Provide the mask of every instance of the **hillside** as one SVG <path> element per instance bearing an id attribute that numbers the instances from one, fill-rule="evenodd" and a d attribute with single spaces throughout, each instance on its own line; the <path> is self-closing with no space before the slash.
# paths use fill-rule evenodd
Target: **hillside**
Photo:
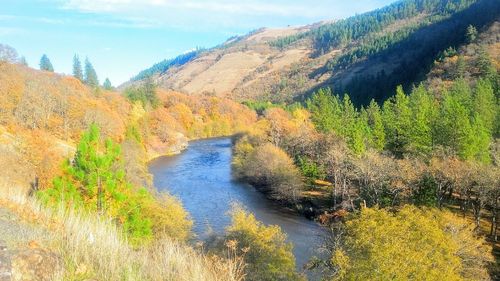
<path id="1" fill-rule="evenodd" d="M 191 235 L 191 220 L 179 201 L 167 193 L 160 194 L 153 185 L 152 177 L 147 168 L 148 161 L 158 156 L 178 153 L 187 147 L 187 142 L 192 139 L 231 135 L 244 129 L 256 119 L 255 113 L 244 106 L 224 98 L 208 97 L 195 98 L 175 92 L 137 87 L 135 97 L 86 85 L 76 78 L 51 72 L 32 69 L 20 63 L 14 52 L 12 56 L 0 56 L 0 201 L 0 217 L 7 208 L 20 217 L 27 214 L 31 224 L 48 232 L 50 238 L 40 251 L 45 254 L 27 252 L 27 273 L 22 273 L 22 281 L 30 271 L 38 271 L 38 264 L 32 264 L 31 259 L 46 260 L 46 256 L 63 261 L 64 277 L 53 279 L 43 272 L 43 280 L 81 280 L 89 278 L 99 280 L 166 280 L 177 280 L 180 275 L 193 280 L 240 280 L 231 272 L 223 273 L 222 266 L 233 266 L 224 259 L 212 259 L 184 244 Z M 4 274 L 4 259 L 9 265 L 12 259 L 12 275 L 18 274 L 16 261 L 25 262 L 11 253 L 10 249 L 0 256 L 0 273 Z M 92 192 L 92 182 L 97 183 L 106 190 L 106 206 L 99 205 L 99 196 Z M 142 93 L 154 97 L 154 103 L 140 98 Z M 158 252 L 153 252 L 147 245 L 158 242 Z M 125 251 L 129 251 L 118 267 L 115 263 Z M 159 265 L 176 259 L 176 266 L 172 267 Z M 61 208 L 66 196 L 71 196 L 67 208 Z M 26 247 L 27 238 L 20 242 L 19 248 Z M 16 218 L 10 227 L 16 227 L 20 219 Z M 98 245 L 88 237 L 94 237 L 102 243 Z M 102 220 L 95 214 L 101 210 L 103 214 Z M 69 189 L 82 191 L 69 194 Z M 145 263 L 158 269 L 146 268 Z M 93 175 L 92 168 L 100 170 Z M 131 273 L 129 268 L 138 268 Z M 3 49 L 14 50 L 3 45 Z M 74 169 L 80 169 L 77 175 Z"/>
<path id="2" fill-rule="evenodd" d="M 310 93 L 320 87 L 328 86 L 341 93 L 348 92 L 356 103 L 367 104 L 372 97 L 380 101 L 390 96 L 397 85 L 402 84 L 406 88 L 424 79 L 437 56 L 450 46 L 455 47 L 466 42 L 465 33 L 468 26 L 473 25 L 480 31 L 486 28 L 500 16 L 500 2 L 493 0 L 432 1 L 404 0 L 375 11 L 334 22 L 324 22 L 308 26 L 277 29 L 262 28 L 244 36 L 232 38 L 219 46 L 206 50 L 200 50 L 187 56 L 183 55 L 173 60 L 165 61 L 162 67 L 155 66 L 141 73 L 150 73 L 162 88 L 175 90 L 189 94 L 209 94 L 228 97 L 238 100 L 256 99 L 278 101 L 289 101 Z"/>

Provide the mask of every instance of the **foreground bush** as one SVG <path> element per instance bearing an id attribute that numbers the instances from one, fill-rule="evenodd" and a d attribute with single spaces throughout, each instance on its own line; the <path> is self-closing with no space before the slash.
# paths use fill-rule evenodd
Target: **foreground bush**
<path id="1" fill-rule="evenodd" d="M 330 263 L 333 274 L 333 280 L 490 280 L 486 267 L 492 261 L 491 248 L 484 243 L 484 239 L 478 239 L 474 234 L 472 225 L 450 213 L 441 211 L 437 209 L 419 209 L 411 205 L 407 205 L 395 214 L 385 209 L 369 208 L 362 209 L 360 213 L 346 222 L 344 232 L 339 244 L 335 245 Z"/>
<path id="2" fill-rule="evenodd" d="M 293 160 L 280 148 L 269 143 L 265 143 L 254 148 L 250 143 L 246 143 L 244 140 L 236 146 L 235 151 L 234 167 L 236 176 L 247 181 L 256 186 L 261 188 L 270 193 L 272 197 L 279 200 L 296 201 L 301 195 L 303 184 L 300 172 L 294 164 Z"/>
<path id="3" fill-rule="evenodd" d="M 234 208 L 232 214 L 232 224 L 226 229 L 225 246 L 235 249 L 237 253 L 242 253 L 247 264 L 246 271 L 246 280 L 253 281 L 277 281 L 281 280 L 285 281 L 304 280 L 296 271 L 295 266 L 295 258 L 292 252 L 292 244 L 286 241 L 286 235 L 281 230 L 279 226 L 266 226 L 256 220 L 254 216 L 239 208 Z"/>

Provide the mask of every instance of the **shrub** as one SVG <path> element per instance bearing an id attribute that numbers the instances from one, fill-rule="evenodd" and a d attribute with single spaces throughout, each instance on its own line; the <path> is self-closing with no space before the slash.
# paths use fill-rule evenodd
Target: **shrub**
<path id="1" fill-rule="evenodd" d="M 226 229 L 227 233 L 224 240 L 228 246 L 237 248 L 237 252 L 241 252 L 245 253 L 244 259 L 247 264 L 246 271 L 246 280 L 251 281 L 265 281 L 270 280 L 277 281 L 281 280 L 285 281 L 304 280 L 295 270 L 295 258 L 292 252 L 292 244 L 286 242 L 286 235 L 281 231 L 280 227 L 275 225 L 267 226 L 256 220 L 253 214 L 246 213 L 242 208 L 235 207 L 232 212 L 232 224 Z"/>
<path id="2" fill-rule="evenodd" d="M 474 234 L 472 225 L 450 213 L 441 211 L 437 209 L 420 209 L 411 205 L 407 205 L 394 214 L 385 209 L 371 208 L 365 208 L 358 214 L 345 223 L 345 232 L 341 240 L 340 246 L 333 249 L 332 253 L 331 264 L 335 272 L 334 280 L 481 280 L 489 280 L 486 266 L 492 259 L 490 247 L 486 245 L 484 239 L 478 239 Z"/>
<path id="3" fill-rule="evenodd" d="M 269 143 L 266 143 L 253 149 L 241 142 L 236 148 L 237 152 L 249 154 L 235 158 L 235 171 L 238 176 L 256 186 L 263 189 L 268 192 L 276 199 L 281 200 L 296 201 L 301 195 L 303 184 L 300 172 L 294 164 L 292 159 L 280 148 Z"/>
<path id="4" fill-rule="evenodd" d="M 191 236 L 191 231 L 193 223 L 190 219 L 187 211 L 183 207 L 180 201 L 175 197 L 165 193 L 163 193 L 155 200 L 149 200 L 143 207 L 144 215 L 152 220 L 152 228 L 153 232 L 157 238 L 169 237 L 171 239 L 183 241 L 187 241 Z"/>

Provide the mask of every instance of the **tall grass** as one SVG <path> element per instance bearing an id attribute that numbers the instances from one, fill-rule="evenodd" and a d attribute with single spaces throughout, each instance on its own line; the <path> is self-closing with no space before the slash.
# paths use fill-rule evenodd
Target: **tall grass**
<path id="1" fill-rule="evenodd" d="M 38 223 L 49 229 L 51 243 L 50 248 L 63 258 L 65 271 L 62 280 L 79 280 L 90 278 L 101 280 L 164 280 L 181 281 L 185 280 L 222 281 L 240 281 L 244 279 L 244 264 L 241 258 L 224 259 L 216 256 L 210 256 L 185 244 L 171 240 L 156 241 L 151 245 L 136 250 L 130 246 L 126 238 L 111 220 L 94 214 L 61 208 L 53 210 L 45 208 L 35 199 L 13 189 L 3 188 L 0 182 L 0 199 L 9 203 L 10 208 L 28 216 L 35 217 Z"/>

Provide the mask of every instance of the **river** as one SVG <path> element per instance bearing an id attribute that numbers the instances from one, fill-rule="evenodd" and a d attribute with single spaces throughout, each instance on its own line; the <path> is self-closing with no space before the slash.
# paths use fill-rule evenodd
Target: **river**
<path id="1" fill-rule="evenodd" d="M 317 248 L 319 247 L 323 230 L 318 224 L 292 212 L 278 206 L 251 186 L 233 180 L 231 174 L 231 138 L 215 138 L 189 142 L 189 148 L 179 155 L 163 157 L 153 160 L 149 166 L 150 171 L 154 176 L 154 184 L 160 190 L 166 190 L 180 199 L 194 221 L 194 232 L 201 239 L 206 238 L 208 228 L 217 233 L 222 233 L 231 220 L 228 214 L 232 203 L 237 203 L 254 214 L 257 219 L 268 225 L 278 225 L 287 235 L 289 242 L 293 243 L 297 266 L 300 270 L 312 255 L 317 255 Z"/>

